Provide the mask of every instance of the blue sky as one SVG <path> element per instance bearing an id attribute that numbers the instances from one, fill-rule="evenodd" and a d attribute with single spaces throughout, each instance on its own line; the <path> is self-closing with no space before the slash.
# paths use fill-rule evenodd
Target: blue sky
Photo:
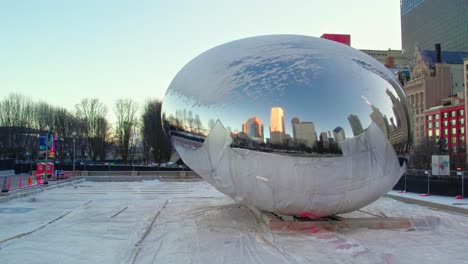
<path id="1" fill-rule="evenodd" d="M 254 1 L 241 0 L 235 1 L 130 1 L 106 0 L 54 1 L 49 0 L 35 1 L 6 0 L 0 2 L 0 92 L 1 98 L 12 92 L 18 93 L 73 109 L 75 104 L 85 97 L 97 97 L 109 107 L 110 112 L 115 101 L 126 96 L 142 103 L 148 98 L 162 99 L 171 80 L 184 65 L 197 55 L 217 45 L 233 40 L 257 35 L 276 34 L 299 34 L 319 37 L 322 33 L 351 33 L 352 46 L 361 49 L 401 49 L 399 1 L 348 0 Z"/>

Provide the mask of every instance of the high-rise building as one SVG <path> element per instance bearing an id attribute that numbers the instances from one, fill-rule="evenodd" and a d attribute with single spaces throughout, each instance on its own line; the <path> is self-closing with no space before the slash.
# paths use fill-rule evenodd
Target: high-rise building
<path id="1" fill-rule="evenodd" d="M 360 135 L 364 131 L 360 120 L 358 116 L 353 114 L 351 114 L 348 116 L 348 120 L 352 129 L 354 137 Z"/>
<path id="2" fill-rule="evenodd" d="M 299 123 L 293 123 L 293 131 L 295 131 L 295 134 L 294 139 L 297 143 L 301 144 L 301 143 L 311 148 L 316 144 L 317 140 L 317 136 L 314 124 L 313 122 L 301 122 Z"/>
<path id="3" fill-rule="evenodd" d="M 412 128 L 414 131 L 414 144 L 419 145 L 425 136 L 427 136 L 425 129 L 424 111 L 431 108 L 446 104 L 450 104 L 454 105 L 460 103 L 460 99 L 465 98 L 465 94 L 462 90 L 466 87 L 463 82 L 464 75 L 463 70 L 463 58 L 468 56 L 468 52 L 458 52 L 442 51 L 443 47 L 438 46 L 430 50 L 423 50 L 417 49 L 414 66 L 411 72 L 411 80 L 405 84 L 404 89 L 413 112 Z"/>
<path id="4" fill-rule="evenodd" d="M 452 51 L 468 51 L 468 32 L 467 28 L 468 22 L 468 1 L 464 0 L 400 0 L 401 22 L 401 28 L 403 55 L 412 58 L 415 53 L 415 46 L 423 50 L 428 50 L 433 48 L 436 43 L 440 43 L 445 50 Z"/>
<path id="5" fill-rule="evenodd" d="M 343 128 L 339 126 L 337 126 L 334 130 L 333 128 L 333 133 L 336 143 L 339 143 L 345 140 L 346 139 L 345 132 Z"/>
<path id="6" fill-rule="evenodd" d="M 284 116 L 284 112 L 282 108 L 280 107 L 273 107 L 272 109 L 271 107 L 270 124 L 270 142 L 273 144 L 283 144 L 283 142 L 285 138 L 285 129 Z"/>

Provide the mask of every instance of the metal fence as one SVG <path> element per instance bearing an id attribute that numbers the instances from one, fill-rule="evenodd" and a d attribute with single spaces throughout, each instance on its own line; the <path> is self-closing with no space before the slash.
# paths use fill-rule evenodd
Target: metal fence
<path id="1" fill-rule="evenodd" d="M 75 171 L 75 177 L 85 177 L 108 176 L 123 177 L 142 176 L 157 176 L 163 178 L 201 178 L 199 175 L 192 171 Z"/>
<path id="2" fill-rule="evenodd" d="M 432 175 L 432 170 L 407 170 L 407 173 L 403 175 L 393 189 L 405 192 L 419 193 L 422 195 L 428 195 L 432 194 L 448 196 L 455 196 L 460 199 L 464 197 L 466 193 L 465 186 L 468 186 L 468 171 L 450 171 L 450 175 Z"/>

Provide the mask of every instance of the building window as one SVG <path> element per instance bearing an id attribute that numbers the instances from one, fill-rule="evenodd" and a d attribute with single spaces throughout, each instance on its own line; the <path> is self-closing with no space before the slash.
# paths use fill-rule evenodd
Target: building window
<path id="1" fill-rule="evenodd" d="M 451 117 L 455 117 L 456 115 L 456 111 L 451 111 Z"/>
<path id="2" fill-rule="evenodd" d="M 433 136 L 432 130 L 429 130 L 428 132 L 428 136 L 431 137 Z"/>
<path id="3" fill-rule="evenodd" d="M 460 127 L 459 129 L 459 133 L 464 133 L 464 127 Z"/>
<path id="4" fill-rule="evenodd" d="M 462 108 L 460 111 L 459 109 L 459 114 L 460 116 L 464 115 L 464 111 Z"/>
<path id="5" fill-rule="evenodd" d="M 448 117 L 448 113 L 446 112 L 444 112 L 443 115 L 444 118 L 447 118 Z"/>
<path id="6" fill-rule="evenodd" d="M 452 147 L 452 153 L 456 153 L 457 151 L 457 147 L 453 146 L 455 147 Z"/>
<path id="7" fill-rule="evenodd" d="M 443 121 L 443 126 L 448 126 L 448 121 L 446 120 Z"/>
<path id="8" fill-rule="evenodd" d="M 448 128 L 445 128 L 444 131 L 444 135 L 448 135 Z"/>
<path id="9" fill-rule="evenodd" d="M 460 136 L 459 141 L 461 142 L 459 143 L 464 143 L 465 141 L 465 137 L 464 136 Z"/>
<path id="10" fill-rule="evenodd" d="M 428 128 L 432 128 L 432 123 L 428 123 Z"/>
<path id="11" fill-rule="evenodd" d="M 426 118 L 428 118 L 428 120 L 432 120 L 432 115 L 430 115 Z"/>
<path id="12" fill-rule="evenodd" d="M 456 144 L 457 142 L 457 138 L 456 137 L 452 137 L 451 143 Z"/>
<path id="13" fill-rule="evenodd" d="M 435 117 L 436 120 L 440 119 L 439 118 L 439 114 L 436 114 Z"/>
<path id="14" fill-rule="evenodd" d="M 438 136 L 440 136 L 440 130 L 438 129 L 435 130 L 435 135 Z"/>
<path id="15" fill-rule="evenodd" d="M 456 128 L 452 128 L 452 129 L 451 133 L 454 134 L 456 134 Z"/>
<path id="16" fill-rule="evenodd" d="M 435 122 L 435 127 L 439 127 L 439 122 Z"/>
<path id="17" fill-rule="evenodd" d="M 454 119 L 450 120 L 450 124 L 453 125 L 457 124 L 456 123 L 456 121 L 457 120 Z"/>
<path id="18" fill-rule="evenodd" d="M 460 118 L 459 121 L 460 124 L 464 124 L 464 119 L 462 118 Z"/>

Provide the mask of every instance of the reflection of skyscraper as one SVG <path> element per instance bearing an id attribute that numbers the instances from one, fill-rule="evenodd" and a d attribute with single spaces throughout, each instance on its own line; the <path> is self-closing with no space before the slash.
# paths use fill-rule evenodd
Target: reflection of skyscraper
<path id="1" fill-rule="evenodd" d="M 373 111 L 370 115 L 371 120 L 377 125 L 386 136 L 388 136 L 388 130 L 387 125 L 388 127 L 388 121 L 386 121 L 386 117 L 384 117 L 378 108 L 373 105 L 371 105 Z"/>
<path id="2" fill-rule="evenodd" d="M 292 128 L 293 132 L 293 138 L 295 139 L 297 138 L 295 125 L 300 123 L 300 119 L 296 117 L 294 117 L 291 121 Z"/>
<path id="3" fill-rule="evenodd" d="M 396 98 L 394 94 L 387 89 L 386 92 L 390 98 L 393 104 L 393 111 L 395 116 L 396 122 L 391 118 L 393 126 L 396 128 L 391 130 L 393 131 L 389 131 L 389 139 L 390 143 L 395 144 L 405 142 L 408 140 L 408 121 L 406 117 L 404 108 L 401 102 Z"/>
<path id="4" fill-rule="evenodd" d="M 250 118 L 244 123 L 243 124 L 242 128 L 242 132 L 249 136 L 250 138 L 263 142 L 263 127 L 261 119 L 255 116 Z"/>
<path id="5" fill-rule="evenodd" d="M 284 112 L 282 108 L 280 107 L 274 107 L 271 109 L 270 122 L 270 142 L 273 144 L 282 144 L 284 140 L 285 133 Z"/>
<path id="6" fill-rule="evenodd" d="M 297 143 L 301 144 L 301 143 L 311 148 L 314 146 L 317 140 L 317 136 L 314 124 L 313 122 L 302 122 L 294 123 L 292 120 L 293 130 L 295 133 L 294 139 Z"/>
<path id="7" fill-rule="evenodd" d="M 339 143 L 342 141 L 344 141 L 346 138 L 345 133 L 343 128 L 339 126 L 338 126 L 333 130 L 333 134 L 336 142 Z"/>
<path id="8" fill-rule="evenodd" d="M 354 136 L 358 136 L 358 135 L 362 134 L 363 130 L 363 129 L 362 125 L 358 116 L 353 114 L 351 114 L 348 116 L 348 120 L 352 129 L 353 133 Z"/>
<path id="9" fill-rule="evenodd" d="M 329 149 L 329 141 L 328 137 L 327 132 L 321 132 L 320 137 L 320 141 L 322 142 L 323 146 L 324 149 L 327 150 Z"/>

